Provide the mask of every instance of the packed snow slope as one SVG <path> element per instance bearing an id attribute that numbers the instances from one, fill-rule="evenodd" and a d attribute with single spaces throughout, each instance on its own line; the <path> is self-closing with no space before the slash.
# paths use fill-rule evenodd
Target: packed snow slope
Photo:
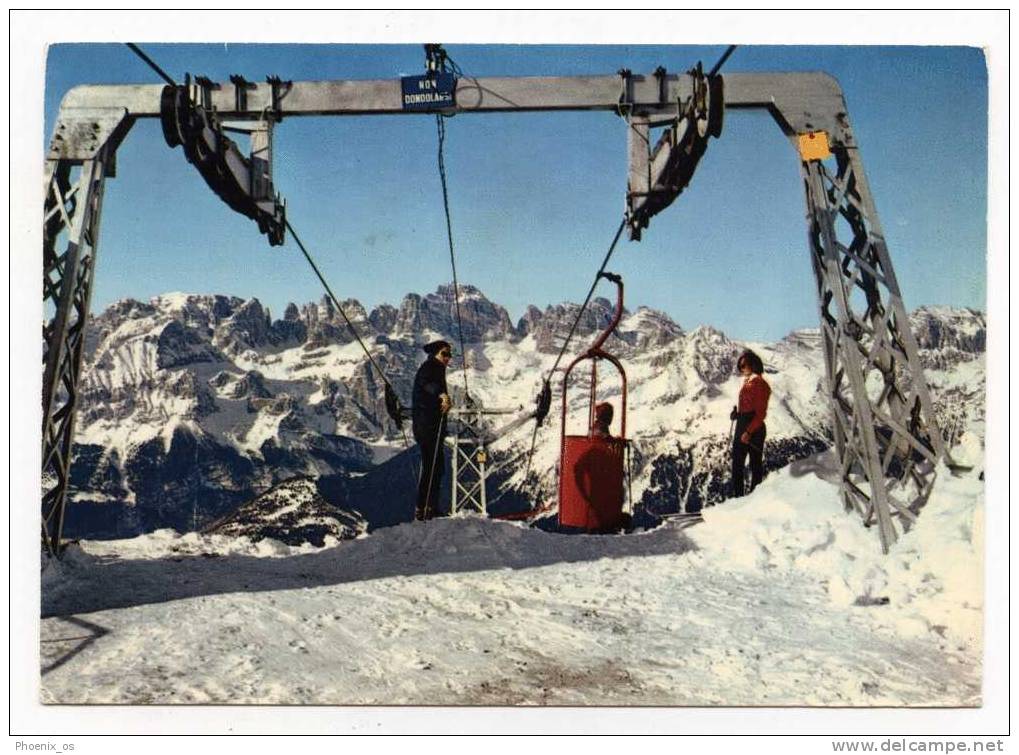
<path id="1" fill-rule="evenodd" d="M 957 478 L 945 470 L 917 525 L 883 557 L 874 533 L 842 511 L 828 456 L 822 455 L 788 465 L 745 498 L 705 510 L 702 522 L 673 520 L 653 530 L 613 536 L 568 536 L 476 517 L 403 524 L 344 540 L 327 537 L 323 548 L 165 530 L 122 541 L 85 541 L 43 570 L 42 701 L 48 703 L 261 703 L 375 705 L 690 705 L 975 706 L 981 702 L 983 487 L 977 470 Z"/>

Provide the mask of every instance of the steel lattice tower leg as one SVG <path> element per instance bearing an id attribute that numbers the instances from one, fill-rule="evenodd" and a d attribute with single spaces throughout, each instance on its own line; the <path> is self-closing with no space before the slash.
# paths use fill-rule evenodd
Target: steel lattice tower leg
<path id="1" fill-rule="evenodd" d="M 92 160 L 76 161 L 65 159 L 49 160 L 46 165 L 43 231 L 43 296 L 45 324 L 43 330 L 44 361 L 42 439 L 42 538 L 50 554 L 59 554 L 70 468 L 79 380 L 84 347 L 84 337 L 94 276 L 104 186 L 113 156 L 112 145 L 98 150 Z"/>
<path id="2" fill-rule="evenodd" d="M 885 553 L 898 537 L 894 518 L 906 529 L 916 518 L 916 513 L 926 502 L 934 483 L 936 463 L 944 451 L 913 335 L 857 149 L 834 144 L 834 166 L 820 160 L 802 161 L 812 264 L 817 283 L 821 331 L 836 450 L 841 464 L 842 493 L 845 506 L 861 514 L 867 526 L 877 522 Z"/>

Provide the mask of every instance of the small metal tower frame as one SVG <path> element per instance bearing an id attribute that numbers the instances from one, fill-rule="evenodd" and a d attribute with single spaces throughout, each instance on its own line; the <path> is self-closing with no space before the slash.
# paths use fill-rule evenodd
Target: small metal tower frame
<path id="1" fill-rule="evenodd" d="M 457 432 L 452 435 L 451 444 L 453 448 L 452 460 L 451 517 L 473 513 L 485 515 L 487 511 L 487 476 L 498 467 L 491 466 L 488 458 L 489 446 L 497 440 L 535 417 L 536 411 L 521 413 L 522 409 L 485 409 L 474 400 L 469 406 L 451 410 L 450 414 L 457 422 Z M 518 414 L 518 418 L 498 429 L 492 430 L 486 418 Z"/>
<path id="2" fill-rule="evenodd" d="M 458 424 L 458 430 L 452 437 L 452 479 L 450 516 L 460 516 L 466 513 L 486 514 L 487 508 L 487 451 L 484 434 L 485 423 L 482 411 L 469 409 L 454 410 Z"/>

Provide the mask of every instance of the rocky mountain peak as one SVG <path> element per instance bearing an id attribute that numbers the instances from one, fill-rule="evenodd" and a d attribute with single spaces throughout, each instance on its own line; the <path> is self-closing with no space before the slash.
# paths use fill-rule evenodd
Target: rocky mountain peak
<path id="1" fill-rule="evenodd" d="M 962 352 L 975 353 L 983 352 L 986 348 L 986 317 L 982 312 L 969 308 L 957 308 L 922 306 L 910 314 L 909 322 L 920 349 L 934 349 L 953 348 Z"/>
<path id="2" fill-rule="evenodd" d="M 536 307 L 529 307 L 520 322 L 519 331 L 523 335 L 534 335 L 537 349 L 544 353 L 557 353 L 568 335 L 580 309 L 580 304 L 568 303 L 547 306 L 544 312 L 539 312 Z M 603 297 L 597 297 L 590 301 L 577 324 L 571 343 L 579 346 L 590 340 L 592 336 L 602 331 L 609 325 L 615 312 L 615 304 Z M 615 348 L 632 343 L 635 339 L 618 330 L 610 339 L 609 344 L 616 343 Z M 624 320 L 630 313 L 624 307 L 623 314 Z"/>
<path id="3" fill-rule="evenodd" d="M 211 328 L 233 315 L 234 311 L 245 303 L 244 299 L 234 296 L 178 293 L 180 292 L 155 296 L 150 300 L 152 305 L 162 313 L 180 319 L 190 325 L 203 325 Z"/>
<path id="4" fill-rule="evenodd" d="M 204 529 L 205 533 L 247 537 L 253 541 L 269 538 L 291 545 L 312 544 L 321 548 L 329 537 L 337 540 L 353 538 L 366 530 L 366 522 L 355 513 L 342 511 L 326 502 L 319 493 L 314 480 L 307 477 L 296 477 L 279 484 L 237 508 L 234 512 L 210 524 Z"/>
<path id="5" fill-rule="evenodd" d="M 105 309 L 100 317 L 109 321 L 121 321 L 128 318 L 134 318 L 147 317 L 153 315 L 157 311 L 156 306 L 152 303 L 144 303 L 135 299 L 127 298 L 116 301 Z"/>
<path id="6" fill-rule="evenodd" d="M 450 339 L 459 339 L 456 297 L 453 285 L 440 285 L 435 292 L 422 297 L 416 294 L 409 294 L 403 299 L 391 331 L 394 336 L 416 336 L 428 330 Z M 463 329 L 463 338 L 466 343 L 475 344 L 486 340 L 503 339 L 514 336 L 516 332 L 505 309 L 493 303 L 476 287 L 464 284 L 460 286 L 459 308 Z M 381 325 L 393 320 L 392 313 L 381 309 L 373 312 L 373 319 Z"/>
<path id="7" fill-rule="evenodd" d="M 682 328 L 677 324 L 665 313 L 641 305 L 634 313 L 623 319 L 620 325 L 620 329 L 629 336 L 628 341 L 635 347 L 639 349 L 654 349 L 664 347 L 681 338 L 684 334 Z"/>
<path id="8" fill-rule="evenodd" d="M 241 352 L 247 349 L 254 349 L 268 345 L 272 342 L 271 333 L 271 323 L 267 312 L 257 299 L 252 298 L 235 306 L 231 314 L 217 325 L 214 332 L 213 341 L 219 347 L 232 352 Z"/>
<path id="9" fill-rule="evenodd" d="M 706 383 L 713 385 L 725 382 L 735 371 L 735 364 L 742 347 L 732 341 L 718 329 L 702 325 L 689 332 L 683 340 L 682 353 L 697 375 Z"/>
<path id="10" fill-rule="evenodd" d="M 388 304 L 382 304 L 372 310 L 368 316 L 368 320 L 376 332 L 386 334 L 392 333 L 397 323 L 399 316 L 399 310 L 393 306 Z"/>
<path id="11" fill-rule="evenodd" d="M 368 314 L 364 307 L 358 299 L 354 298 L 348 298 L 338 302 L 349 320 L 354 323 L 363 326 L 370 326 Z M 334 316 L 339 319 L 336 321 L 345 325 L 342 315 L 337 311 Z"/>

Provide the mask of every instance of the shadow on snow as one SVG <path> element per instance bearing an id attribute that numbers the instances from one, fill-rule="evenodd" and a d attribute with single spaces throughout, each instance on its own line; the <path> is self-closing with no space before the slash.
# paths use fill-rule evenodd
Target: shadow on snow
<path id="1" fill-rule="evenodd" d="M 279 557 L 204 554 L 128 560 L 102 558 L 83 565 L 71 565 L 65 578 L 55 580 L 42 594 L 42 618 L 65 616 L 211 595 L 310 588 L 388 578 L 507 569 L 517 571 L 555 564 L 594 561 L 598 559 L 679 554 L 696 548 L 680 526 L 666 525 L 651 531 L 627 535 L 566 535 L 549 533 L 510 523 L 472 517 L 406 524 L 379 530 L 369 537 L 347 541 L 313 553 Z M 506 575 L 506 579 L 527 579 L 525 574 Z"/>

